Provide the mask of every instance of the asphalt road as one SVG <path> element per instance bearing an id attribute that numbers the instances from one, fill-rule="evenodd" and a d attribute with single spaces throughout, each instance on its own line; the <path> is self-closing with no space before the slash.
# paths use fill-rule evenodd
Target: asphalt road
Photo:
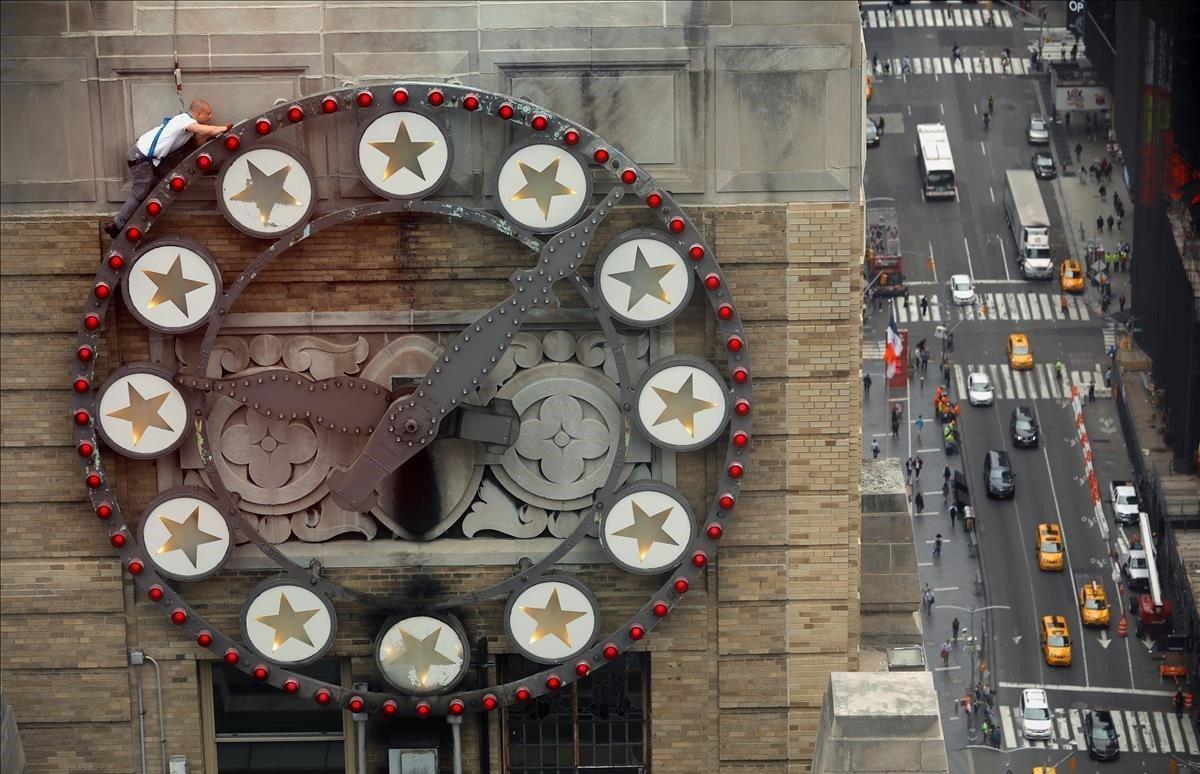
<path id="1" fill-rule="evenodd" d="M 913 515 L 920 575 L 936 592 L 937 604 L 925 619 L 927 652 L 941 699 L 952 770 L 1002 771 L 1054 762 L 1080 746 L 1071 723 L 1088 706 L 1128 710 L 1130 733 L 1119 765 L 1089 763 L 1084 752 L 1072 770 L 1162 771 L 1170 752 L 1189 753 L 1195 741 L 1156 714 L 1170 709 L 1170 685 L 1161 683 L 1147 647 L 1133 636 L 1117 638 L 1117 613 L 1128 597 L 1119 590 L 1110 553 L 1113 523 L 1096 524 L 1066 385 L 1056 386 L 1050 364 L 1061 358 L 1072 382 L 1082 387 L 1102 376 L 1107 341 L 1093 301 L 1084 295 L 1072 320 L 1045 312 L 1058 306 L 1057 281 L 1022 281 L 1013 258 L 1015 247 L 1001 208 L 1006 169 L 1029 169 L 1033 150 L 1023 135 L 1028 115 L 1039 110 L 1036 82 L 1031 76 L 954 74 L 877 77 L 868 115 L 886 119 L 881 145 L 868 150 L 866 168 L 867 206 L 896 206 L 910 294 L 909 306 L 897 314 L 911 344 L 927 338 L 934 354 L 924 389 L 918 381 L 883 395 L 882 363 L 871 359 L 863 364 L 877 384 L 864 408 L 864 433 L 877 436 L 886 454 L 905 458 L 919 452 L 925 463 L 917 489 L 924 494 L 926 513 Z M 995 701 L 999 711 L 1016 706 L 1021 686 L 1046 686 L 1061 722 L 1057 749 L 1014 750 L 1006 753 L 967 747 L 977 736 L 956 713 L 956 700 L 971 683 L 970 608 L 1000 606 L 975 616 L 975 629 L 985 646 L 984 659 L 1000 688 Z M 955 41 L 968 53 L 996 55 L 1007 45 L 1018 57 L 1029 39 L 1018 26 L 998 29 L 934 27 L 867 30 L 867 52 L 884 58 L 948 56 Z M 993 407 L 970 407 L 962 395 L 963 454 L 943 457 L 931 403 L 940 352 L 935 326 L 956 327 L 952 383 L 957 399 L 960 378 L 973 369 L 989 372 L 1000 393 Z M 959 183 L 958 200 L 922 201 L 915 157 L 917 123 L 942 123 L 947 125 Z M 976 559 L 967 554 L 963 530 L 952 528 L 942 506 L 941 471 L 946 462 L 965 473 L 978 519 L 985 596 L 975 594 Z M 980 293 L 1008 300 L 1007 314 L 961 320 L 963 313 L 947 304 L 945 281 L 959 273 L 972 276 Z M 984 496 L 982 460 L 988 449 L 1007 449 L 1016 473 L 1016 496 L 1010 501 L 991 501 Z M 1074 644 L 1071 667 L 1046 666 L 1039 644 L 1040 617 L 1065 615 Z M 1078 586 L 1090 579 L 1101 581 L 1115 610 L 1108 629 L 1083 628 L 1077 602 Z M 1037 523 L 1059 523 L 1063 531 L 1068 566 L 1061 574 L 1038 571 L 1034 541 Z M 1031 406 L 1041 424 L 1042 440 L 1036 449 L 1017 449 L 1011 442 L 1008 419 L 1016 405 Z M 1006 365 L 1005 342 L 1013 331 L 1029 336 L 1039 372 L 1029 376 L 1011 374 Z M 1051 240 L 1056 261 L 1066 256 L 1066 240 L 1054 182 L 1040 185 L 1052 221 Z M 886 399 L 905 405 L 909 433 L 893 441 L 886 430 Z M 937 651 L 956 616 L 966 630 L 944 667 Z M 891 310 L 886 306 L 865 322 L 864 342 L 881 342 Z M 922 319 L 915 307 L 922 294 L 935 300 L 937 320 Z M 1004 727 L 1004 748 L 1022 745 L 1015 722 Z M 996 101 L 989 130 L 981 121 L 989 93 Z M 936 533 L 948 538 L 940 557 L 930 555 Z M 920 440 L 915 437 L 913 422 L 919 413 L 927 422 Z M 1150 730 L 1141 731 L 1141 714 Z M 1072 177 L 1057 185 L 1076 185 Z"/>

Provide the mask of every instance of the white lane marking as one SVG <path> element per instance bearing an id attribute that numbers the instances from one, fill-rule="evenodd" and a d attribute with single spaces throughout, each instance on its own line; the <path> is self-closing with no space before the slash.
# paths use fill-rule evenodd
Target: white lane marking
<path id="1" fill-rule="evenodd" d="M 960 400 L 967 394 L 965 384 L 962 366 L 956 364 L 953 368 L 956 381 L 957 391 L 957 395 Z"/>
<path id="2" fill-rule="evenodd" d="M 1157 753 L 1158 751 L 1150 720 L 1149 713 L 1143 711 L 1137 713 L 1139 726 L 1148 752 L 1153 753 Z"/>
<path id="3" fill-rule="evenodd" d="M 1070 720 L 1071 731 L 1074 739 L 1075 749 L 1082 750 L 1086 749 L 1086 744 L 1082 732 L 1082 713 L 1077 709 L 1070 709 L 1068 712 Z"/>
<path id="4" fill-rule="evenodd" d="M 1114 723 L 1116 725 L 1116 718 L 1121 715 L 1121 722 L 1118 726 L 1118 735 L 1122 726 L 1128 729 L 1127 733 L 1123 736 L 1128 743 L 1129 749 L 1133 752 L 1141 752 L 1142 750 L 1140 735 L 1137 730 L 1136 712 L 1130 712 L 1127 714 L 1123 712 L 1113 711 Z"/>
<path id="5" fill-rule="evenodd" d="M 1007 262 L 1006 249 L 1004 243 L 1004 239 L 999 235 L 997 235 L 997 241 L 1000 246 L 1002 255 L 1002 266 L 1004 270 L 1006 279 L 1005 281 L 1010 281 L 1011 279 Z"/>
<path id="6" fill-rule="evenodd" d="M 1015 729 L 1014 712 L 1014 708 L 1010 706 L 1003 706 L 1001 710 L 1002 731 L 1004 739 L 1009 741 L 1012 746 L 1016 746 L 1018 742 Z M 1005 743 L 1002 742 L 1002 748 Z"/>
<path id="7" fill-rule="evenodd" d="M 1017 303 L 1020 315 L 1019 319 L 1027 320 L 1031 319 L 1029 307 L 1027 303 L 1026 294 L 1018 293 L 1016 296 Z"/>
<path id="8" fill-rule="evenodd" d="M 1048 320 L 1053 319 L 1053 306 L 1049 296 L 1044 294 L 1040 294 L 1039 297 L 1044 319 Z"/>
<path id="9" fill-rule="evenodd" d="M 1002 320 L 1009 320 L 1009 311 L 1006 304 L 1005 295 L 1001 293 L 995 293 L 995 302 L 996 316 Z"/>
<path id="10" fill-rule="evenodd" d="M 1024 400 L 1026 396 L 1023 382 L 1020 372 L 1013 372 L 1016 399 L 1020 400 Z"/>
<path id="11" fill-rule="evenodd" d="M 934 591 L 937 592 L 947 592 L 960 590 L 958 586 L 954 586 L 952 587 L 945 587 L 931 589 Z"/>
<path id="12" fill-rule="evenodd" d="M 995 201 L 994 188 L 991 186 L 989 186 L 989 193 L 991 200 L 991 201 L 994 205 Z"/>
<path id="13" fill-rule="evenodd" d="M 994 364 L 989 364 L 988 368 L 991 374 L 991 380 L 997 394 L 999 385 L 1000 377 L 1002 377 L 1004 385 L 1004 395 L 997 395 L 998 398 L 1011 398 L 1013 391 L 1013 386 L 1011 381 L 1010 372 L 1007 366 L 999 367 Z"/>
<path id="14" fill-rule="evenodd" d="M 969 275 L 973 281 L 974 277 L 973 266 L 972 266 L 970 253 L 969 244 L 966 237 L 963 238 L 964 243 L 964 247 L 967 259 L 969 271 Z"/>
<path id="15" fill-rule="evenodd" d="M 1141 750 L 1135 747 L 1134 741 L 1126 731 L 1124 725 L 1121 711 L 1112 710 L 1111 713 L 1113 724 L 1118 737 L 1118 743 L 1121 749 L 1136 752 Z"/>
<path id="16" fill-rule="evenodd" d="M 1198 742 L 1196 737 L 1190 724 L 1186 721 L 1181 724 L 1184 739 L 1187 744 L 1187 749 L 1190 754 L 1200 754 L 1200 742 Z"/>
<path id="17" fill-rule="evenodd" d="M 1054 720 L 1055 728 L 1055 732 L 1058 739 L 1069 744 L 1071 738 L 1070 727 L 1070 721 L 1065 712 L 1061 708 L 1055 710 L 1055 716 Z"/>
<path id="18" fill-rule="evenodd" d="M 1183 752 L 1185 748 L 1178 736 L 1178 728 L 1168 721 L 1176 719 L 1163 712 L 1155 712 L 1154 715 L 1155 726 L 1166 751 L 1174 750 Z"/>
<path id="19" fill-rule="evenodd" d="M 1060 394 L 1058 382 L 1053 370 L 1052 364 L 1044 363 L 1040 366 L 1045 370 L 1050 388 L 1050 396 L 1055 399 L 1059 399 L 1064 396 Z"/>
<path id="20" fill-rule="evenodd" d="M 1034 371 L 1038 384 L 1038 390 L 1039 394 L 1045 397 L 1049 397 L 1049 393 L 1044 373 L 1042 368 L 1035 368 Z"/>
<path id="21" fill-rule="evenodd" d="M 1013 27 L 1013 21 L 1009 12 L 1005 10 L 1002 10 L 998 12 L 1000 15 L 1000 20 L 1005 27 Z"/>
<path id="22" fill-rule="evenodd" d="M 988 155 L 987 154 L 986 146 L 982 140 L 980 142 L 981 151 L 984 156 Z"/>

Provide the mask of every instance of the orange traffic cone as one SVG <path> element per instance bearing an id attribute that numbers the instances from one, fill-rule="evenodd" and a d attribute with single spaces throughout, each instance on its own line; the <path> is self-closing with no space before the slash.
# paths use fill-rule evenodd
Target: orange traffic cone
<path id="1" fill-rule="evenodd" d="M 1118 636 L 1122 638 L 1127 637 L 1128 627 L 1126 616 L 1123 613 L 1119 620 L 1118 629 Z"/>

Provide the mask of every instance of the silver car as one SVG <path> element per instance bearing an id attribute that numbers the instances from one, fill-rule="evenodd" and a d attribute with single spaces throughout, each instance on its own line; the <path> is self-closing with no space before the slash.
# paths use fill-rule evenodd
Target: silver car
<path id="1" fill-rule="evenodd" d="M 988 376 L 982 372 L 974 372 L 968 375 L 968 401 L 971 406 L 991 406 L 994 401 L 994 392 Z"/>
<path id="2" fill-rule="evenodd" d="M 1049 131 L 1048 124 L 1044 116 L 1040 114 L 1030 114 L 1027 124 L 1027 139 L 1030 144 L 1049 144 Z"/>
<path id="3" fill-rule="evenodd" d="M 866 123 L 866 145 L 870 147 L 879 145 L 881 136 L 881 131 L 873 118 L 867 118 Z"/>

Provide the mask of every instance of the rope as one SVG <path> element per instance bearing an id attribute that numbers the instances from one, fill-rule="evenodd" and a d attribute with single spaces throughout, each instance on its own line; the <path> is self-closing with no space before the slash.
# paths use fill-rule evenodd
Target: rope
<path id="1" fill-rule="evenodd" d="M 174 75 L 176 87 L 176 93 L 181 112 L 186 111 L 183 94 L 182 73 L 179 63 L 177 48 L 177 31 L 178 9 L 178 0 L 174 0 L 173 5 L 173 30 L 172 34 Z"/>

